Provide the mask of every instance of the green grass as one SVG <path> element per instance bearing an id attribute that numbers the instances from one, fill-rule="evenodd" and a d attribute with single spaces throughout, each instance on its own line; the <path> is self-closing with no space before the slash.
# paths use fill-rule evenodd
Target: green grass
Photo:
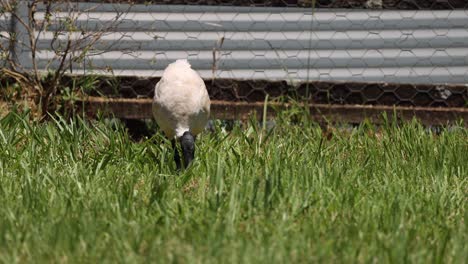
<path id="1" fill-rule="evenodd" d="M 465 263 L 468 258 L 468 215 L 466 210 L 468 187 L 468 131 L 457 127 L 436 136 L 414 122 L 400 126 L 386 125 L 378 130 L 367 123 L 353 130 L 337 131 L 330 141 L 323 137 L 319 127 L 306 121 L 294 126 L 284 118 L 268 134 L 253 124 L 242 128 L 237 126 L 228 134 L 217 125 L 215 133 L 204 133 L 197 142 L 197 159 L 190 169 L 179 174 L 175 173 L 170 144 L 159 134 L 146 141 L 132 142 L 122 128 L 105 122 L 92 122 L 55 120 L 39 124 L 27 121 L 26 117 L 9 114 L 0 121 L 0 261 L 6 263 L 42 262 L 85 263 L 117 262 L 198 263 L 309 263 L 314 262 L 337 263 Z"/>

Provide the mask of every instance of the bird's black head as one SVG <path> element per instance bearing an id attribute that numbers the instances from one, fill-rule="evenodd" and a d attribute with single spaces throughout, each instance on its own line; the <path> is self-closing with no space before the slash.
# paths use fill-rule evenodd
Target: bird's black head
<path id="1" fill-rule="evenodd" d="M 187 131 L 186 130 L 180 139 L 183 155 L 185 168 L 186 166 L 187 168 L 194 158 L 195 152 L 195 138 L 191 132 Z"/>

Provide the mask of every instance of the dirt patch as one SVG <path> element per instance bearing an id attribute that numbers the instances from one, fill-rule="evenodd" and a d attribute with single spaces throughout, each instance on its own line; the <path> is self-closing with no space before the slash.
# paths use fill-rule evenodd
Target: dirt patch
<path id="1" fill-rule="evenodd" d="M 9 104 L 7 102 L 1 101 L 0 102 L 0 118 L 2 118 L 9 113 L 10 109 Z"/>

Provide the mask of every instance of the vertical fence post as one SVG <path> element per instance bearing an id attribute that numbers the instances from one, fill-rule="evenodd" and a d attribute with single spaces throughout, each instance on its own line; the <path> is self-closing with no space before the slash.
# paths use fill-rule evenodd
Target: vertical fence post
<path id="1" fill-rule="evenodd" d="M 16 12 L 16 6 L 14 6 L 13 10 L 10 10 L 9 18 L 8 25 L 8 30 L 7 34 L 9 35 L 8 52 L 7 56 L 8 58 L 4 65 L 6 67 L 11 67 L 10 62 L 16 60 L 15 40 L 16 36 L 15 31 L 16 31 L 16 27 L 14 15 Z"/>
<path id="2" fill-rule="evenodd" d="M 9 37 L 9 51 L 8 49 L 9 54 L 8 55 L 9 59 L 8 66 L 11 67 L 13 66 L 9 65 L 11 61 L 17 61 L 16 45 L 17 41 L 16 26 L 17 20 L 15 16 L 16 13 L 17 15 L 17 7 L 15 4 L 13 8 L 11 11 L 8 31 Z"/>
<path id="3" fill-rule="evenodd" d="M 11 33 L 13 34 L 14 38 L 13 44 L 11 46 L 12 57 L 17 64 L 24 70 L 28 70 L 32 68 L 31 47 L 29 37 L 29 31 L 27 27 L 29 27 L 29 1 L 20 0 L 15 7 L 14 11 L 14 15 L 12 15 L 11 28 Z"/>

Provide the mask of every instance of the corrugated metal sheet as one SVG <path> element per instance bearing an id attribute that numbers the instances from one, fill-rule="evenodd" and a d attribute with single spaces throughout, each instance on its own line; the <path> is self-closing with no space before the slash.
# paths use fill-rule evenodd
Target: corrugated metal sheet
<path id="1" fill-rule="evenodd" d="M 120 12 L 125 12 L 110 33 L 105 34 L 88 57 L 83 62 L 74 64 L 72 72 L 78 74 L 87 71 L 105 74 L 144 76 L 160 76 L 167 65 L 176 59 L 187 58 L 204 78 L 268 79 L 296 81 L 313 80 L 337 80 L 367 82 L 426 83 L 468 83 L 468 10 L 415 11 L 379 10 L 316 10 L 296 8 L 228 7 L 198 6 L 159 6 L 103 4 L 88 4 L 79 4 L 79 9 L 84 11 L 77 19 L 78 31 L 71 33 L 78 39 L 82 31 L 92 31 L 108 26 Z M 43 33 L 39 42 L 39 68 L 44 69 L 49 65 L 56 65 L 55 53 L 50 50 L 53 31 L 61 24 L 56 24 Z M 55 19 L 69 15 L 65 12 L 55 14 Z M 39 19 L 45 15 L 42 9 L 35 13 Z"/>

